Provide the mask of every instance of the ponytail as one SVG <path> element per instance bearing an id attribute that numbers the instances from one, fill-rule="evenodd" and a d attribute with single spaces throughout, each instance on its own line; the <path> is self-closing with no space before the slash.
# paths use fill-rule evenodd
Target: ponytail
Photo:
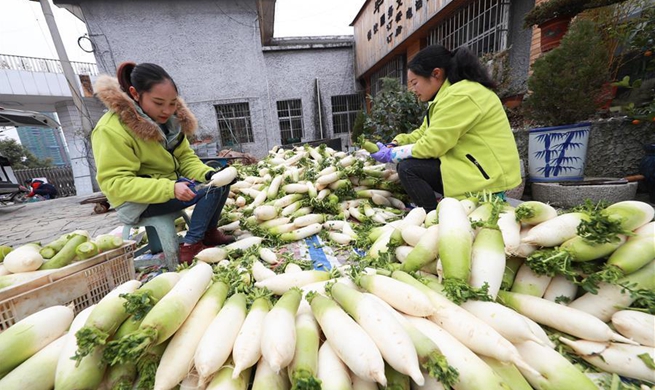
<path id="1" fill-rule="evenodd" d="M 453 51 L 446 73 L 449 80 L 453 84 L 462 80 L 467 80 L 477 82 L 490 89 L 494 89 L 496 84 L 489 75 L 487 69 L 481 64 L 479 59 L 466 47 L 460 47 Z"/>
<path id="2" fill-rule="evenodd" d="M 481 64 L 479 60 L 470 50 L 465 47 L 461 47 L 454 50 L 450 51 L 441 45 L 431 45 L 420 51 L 408 64 L 408 69 L 419 76 L 430 77 L 435 68 L 444 68 L 447 79 L 453 84 L 463 80 L 468 80 L 480 83 L 486 87 L 491 89 L 495 88 L 495 84 L 489 75 L 485 67 Z"/>
<path id="3" fill-rule="evenodd" d="M 150 91 L 154 85 L 161 83 L 167 80 L 170 81 L 177 92 L 177 86 L 171 77 L 163 68 L 158 65 L 150 63 L 142 63 L 137 65 L 133 62 L 124 62 L 119 65 L 117 72 L 117 78 L 122 90 L 130 96 L 129 88 L 134 87 L 139 94 Z"/>
<path id="4" fill-rule="evenodd" d="M 124 62 L 119 65 L 117 72 L 117 78 L 119 83 L 122 90 L 129 95 L 129 87 L 132 86 L 131 75 L 133 71 L 137 64 L 133 62 Z"/>

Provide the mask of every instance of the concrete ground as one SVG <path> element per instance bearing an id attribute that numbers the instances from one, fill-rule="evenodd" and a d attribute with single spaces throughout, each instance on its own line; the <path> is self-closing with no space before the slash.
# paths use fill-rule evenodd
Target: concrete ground
<path id="1" fill-rule="evenodd" d="M 32 242 L 39 242 L 46 244 L 62 235 L 79 229 L 88 231 L 93 236 L 110 232 L 122 224 L 116 219 L 116 214 L 113 210 L 103 214 L 94 214 L 94 203 L 81 205 L 81 201 L 95 195 L 102 195 L 99 193 L 91 195 L 69 197 L 37 202 L 9 205 L 0 205 L 0 245 L 16 246 Z"/>
<path id="2" fill-rule="evenodd" d="M 116 219 L 116 214 L 113 210 L 103 214 L 94 214 L 94 204 L 79 204 L 82 200 L 102 194 L 98 193 L 92 195 L 61 198 L 45 201 L 12 205 L 0 206 L 0 245 L 16 246 L 32 242 L 39 242 L 46 244 L 62 235 L 79 229 L 88 231 L 94 237 L 100 234 L 108 233 L 123 225 Z M 648 202 L 648 194 L 638 193 L 635 199 Z M 529 200 L 528 196 L 522 200 Z"/>

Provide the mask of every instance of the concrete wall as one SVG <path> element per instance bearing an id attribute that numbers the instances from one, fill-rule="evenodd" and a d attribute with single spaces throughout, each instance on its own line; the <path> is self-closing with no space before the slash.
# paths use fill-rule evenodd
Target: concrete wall
<path id="1" fill-rule="evenodd" d="M 524 92 L 527 88 L 527 80 L 530 67 L 530 50 L 532 38 L 532 29 L 523 29 L 523 16 L 535 6 L 535 0 L 520 0 L 518 1 L 512 1 L 510 7 L 510 14 L 508 47 L 511 47 L 510 51 L 509 62 L 511 73 L 510 88 L 516 91 Z"/>
<path id="2" fill-rule="evenodd" d="M 328 89 L 326 95 L 354 93 L 352 47 L 337 49 L 314 49 L 265 53 L 262 48 L 255 4 L 255 0 L 217 1 L 204 0 L 172 1 L 146 1 L 114 0 L 110 1 L 80 1 L 90 36 L 97 48 L 95 54 L 101 72 L 114 74 L 119 62 L 128 61 L 157 63 L 169 72 L 178 86 L 179 91 L 199 120 L 199 137 L 220 141 L 214 105 L 248 101 L 255 142 L 242 145 L 243 150 L 260 157 L 280 141 L 275 103 L 277 100 L 301 98 L 303 102 L 306 140 L 312 140 L 306 136 L 316 134 L 312 98 L 315 94 L 313 80 L 319 78 L 322 87 Z"/>
<path id="3" fill-rule="evenodd" d="M 266 52 L 265 57 L 266 66 L 270 85 L 270 99 L 273 118 L 270 128 L 270 139 L 280 142 L 280 132 L 277 118 L 275 102 L 280 100 L 301 99 L 304 113 L 303 122 L 304 130 L 303 141 L 307 141 L 324 138 L 341 137 L 343 146 L 350 144 L 347 134 L 333 134 L 331 97 L 356 93 L 354 77 L 354 52 L 353 47 L 318 50 L 303 50 Z M 316 89 L 316 79 L 320 87 L 322 135 L 319 126 L 318 103 Z"/>
<path id="4" fill-rule="evenodd" d="M 95 176 L 96 172 L 92 152 L 90 148 L 90 138 L 82 130 L 81 118 L 72 100 L 65 100 L 56 103 L 55 108 L 67 143 L 68 151 L 75 180 L 75 186 L 77 195 L 87 195 L 99 190 Z M 89 112 L 89 118 L 91 123 L 95 124 L 105 111 L 105 107 L 96 99 L 86 98 L 84 100 Z"/>
<path id="5" fill-rule="evenodd" d="M 643 149 L 644 145 L 655 143 L 655 125 L 650 124 L 633 125 L 628 121 L 615 119 L 593 122 L 589 138 L 589 143 L 587 151 L 587 160 L 584 173 L 586 177 L 598 177 L 619 178 L 639 173 L 639 164 L 645 153 Z M 528 129 L 515 129 L 515 137 L 521 158 L 526 162 L 526 169 L 528 158 Z"/>

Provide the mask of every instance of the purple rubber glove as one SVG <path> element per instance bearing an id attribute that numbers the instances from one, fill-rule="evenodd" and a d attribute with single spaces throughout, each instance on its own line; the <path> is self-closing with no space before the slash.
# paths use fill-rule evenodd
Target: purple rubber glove
<path id="1" fill-rule="evenodd" d="M 387 163 L 391 161 L 392 157 L 392 153 L 393 148 L 390 148 L 380 142 L 376 142 L 377 147 L 378 145 L 379 151 L 371 154 L 370 156 L 377 161 L 381 163 Z"/>

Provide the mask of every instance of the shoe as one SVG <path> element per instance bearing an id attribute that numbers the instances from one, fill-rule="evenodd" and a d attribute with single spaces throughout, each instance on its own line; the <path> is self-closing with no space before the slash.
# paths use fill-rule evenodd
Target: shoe
<path id="1" fill-rule="evenodd" d="M 212 228 L 206 232 L 202 243 L 208 247 L 214 247 L 220 245 L 224 245 L 229 244 L 235 241 L 235 239 L 233 236 L 225 234 L 223 231 L 216 228 Z"/>
<path id="2" fill-rule="evenodd" d="M 179 263 L 191 264 L 195 256 L 201 251 L 205 248 L 202 242 L 198 242 L 190 245 L 180 244 L 179 257 Z"/>

